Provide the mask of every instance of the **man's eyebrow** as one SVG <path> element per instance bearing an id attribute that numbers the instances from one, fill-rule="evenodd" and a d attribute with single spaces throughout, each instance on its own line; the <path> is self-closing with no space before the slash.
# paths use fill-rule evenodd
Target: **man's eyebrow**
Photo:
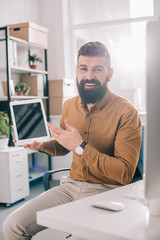
<path id="1" fill-rule="evenodd" d="M 82 65 L 79 65 L 79 67 L 88 67 L 88 66 L 84 64 L 80 64 Z"/>
<path id="2" fill-rule="evenodd" d="M 95 68 L 99 67 L 104 69 L 104 66 L 102 65 L 97 65 L 92 67 Z M 80 65 L 78 66 L 80 67 L 88 67 L 88 65 L 82 64 Z"/>
<path id="3" fill-rule="evenodd" d="M 94 68 L 99 67 L 104 69 L 104 66 L 102 65 L 97 65 L 95 66 L 94 67 Z"/>

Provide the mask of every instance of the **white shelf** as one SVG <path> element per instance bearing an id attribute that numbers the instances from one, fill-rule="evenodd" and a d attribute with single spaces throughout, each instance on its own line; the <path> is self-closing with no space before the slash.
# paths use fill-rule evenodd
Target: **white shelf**
<path id="1" fill-rule="evenodd" d="M 9 39 L 17 42 L 18 46 L 22 46 L 24 48 L 25 47 L 29 50 L 33 48 L 47 49 L 47 48 L 41 45 L 35 43 L 29 42 L 25 40 L 18 38 L 10 36 L 9 35 Z"/>
<path id="2" fill-rule="evenodd" d="M 33 69 L 21 67 L 11 67 L 11 71 L 12 71 L 16 73 L 22 73 L 26 74 L 26 73 L 41 74 L 49 74 L 47 73 L 49 72 L 36 69 Z"/>
<path id="3" fill-rule="evenodd" d="M 46 171 L 45 169 L 43 172 L 40 172 L 33 170 L 35 169 L 30 168 L 29 171 L 29 182 L 33 181 L 34 180 L 42 177 Z"/>
<path id="4" fill-rule="evenodd" d="M 26 74 L 26 73 L 30 74 L 28 73 L 33 74 L 48 74 L 48 71 L 44 71 L 37 69 L 33 69 L 21 67 L 16 67 L 18 66 L 15 67 L 14 66 L 10 67 L 10 68 L 13 73 Z M 1 73 L 2 72 L 6 72 L 6 68 L 0 68 Z"/>
<path id="5" fill-rule="evenodd" d="M 24 100 L 35 99 L 39 98 L 44 99 L 48 99 L 48 97 L 46 96 L 11 96 L 11 100 L 13 101 L 14 100 Z M 0 101 L 7 101 L 8 100 L 7 96 L 3 97 L 0 97 Z"/>

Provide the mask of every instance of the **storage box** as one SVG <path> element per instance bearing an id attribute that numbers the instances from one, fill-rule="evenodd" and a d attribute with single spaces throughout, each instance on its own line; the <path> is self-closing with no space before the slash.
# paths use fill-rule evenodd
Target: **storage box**
<path id="1" fill-rule="evenodd" d="M 8 25 L 9 29 L 9 35 L 14 37 L 22 39 L 30 42 L 33 43 L 40 45 L 46 48 L 47 48 L 48 44 L 48 29 L 47 29 L 43 27 L 38 25 L 31 22 L 26 22 L 24 23 L 15 24 L 11 25 Z"/>
<path id="2" fill-rule="evenodd" d="M 15 95 L 14 82 L 14 81 L 10 79 L 9 84 L 10 82 L 10 93 L 13 97 Z M 7 93 L 7 81 L 3 81 L 1 82 L 2 84 L 3 92 L 4 96 L 8 96 Z"/>
<path id="3" fill-rule="evenodd" d="M 70 98 L 74 96 L 75 96 L 74 82 L 75 81 L 71 79 L 67 79 L 63 78 L 65 79 L 49 80 L 49 96 L 52 97 L 59 97 Z"/>
<path id="4" fill-rule="evenodd" d="M 30 87 L 29 96 L 38 96 L 42 97 L 44 96 L 43 83 L 43 76 L 42 74 L 38 74 L 36 75 L 22 75 L 21 78 L 21 82 L 26 84 Z"/>
<path id="5" fill-rule="evenodd" d="M 63 107 L 64 102 L 69 98 L 57 97 L 52 97 L 50 98 L 49 99 L 49 103 L 50 115 L 61 115 Z"/>

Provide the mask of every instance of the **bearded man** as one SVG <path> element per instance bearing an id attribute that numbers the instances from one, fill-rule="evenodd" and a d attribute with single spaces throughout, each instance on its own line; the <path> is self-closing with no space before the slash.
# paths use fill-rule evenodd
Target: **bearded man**
<path id="1" fill-rule="evenodd" d="M 101 42 L 89 42 L 79 49 L 77 61 L 77 86 L 80 95 L 68 100 L 64 103 L 62 115 L 60 121 L 60 128 L 48 123 L 49 129 L 54 139 L 43 143 L 35 142 L 25 145 L 24 147 L 43 152 L 52 156 L 57 156 L 64 155 L 71 151 L 73 152 L 73 159 L 71 167 L 70 175 L 60 186 L 53 188 L 31 200 L 13 213 L 4 221 L 4 234 L 6 240 L 29 239 L 38 232 L 46 229 L 36 223 L 36 212 L 48 208 L 63 204 L 103 192 L 130 183 L 134 176 L 139 157 L 141 138 L 141 122 L 137 112 L 133 105 L 125 99 L 115 94 L 109 89 L 108 84 L 111 79 L 113 72 L 111 67 L 110 56 L 106 47 Z"/>

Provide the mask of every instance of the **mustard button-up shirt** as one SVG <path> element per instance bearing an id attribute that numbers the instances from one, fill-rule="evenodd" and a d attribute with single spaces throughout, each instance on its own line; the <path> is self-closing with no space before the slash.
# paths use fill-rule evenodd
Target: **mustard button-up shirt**
<path id="1" fill-rule="evenodd" d="M 131 182 L 135 172 L 139 157 L 141 138 L 141 122 L 138 113 L 132 104 L 125 99 L 115 94 L 108 88 L 106 95 L 88 111 L 87 107 L 81 102 L 80 95 L 68 100 L 64 103 L 62 115 L 60 121 L 60 127 L 65 129 L 64 119 L 67 119 L 79 132 L 84 140 L 87 144 L 82 155 L 80 156 L 73 152 L 73 161 L 71 167 L 70 175 L 74 180 L 81 181 L 86 181 L 96 183 L 102 183 L 123 185 Z M 44 143 L 42 151 L 53 156 L 65 155 L 69 151 L 54 140 Z"/>

